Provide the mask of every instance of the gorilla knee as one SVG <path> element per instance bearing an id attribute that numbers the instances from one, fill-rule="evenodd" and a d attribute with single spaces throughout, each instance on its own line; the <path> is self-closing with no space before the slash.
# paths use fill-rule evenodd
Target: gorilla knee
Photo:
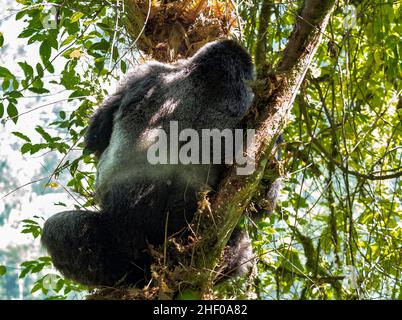
<path id="1" fill-rule="evenodd" d="M 96 220 L 96 213 L 85 211 L 64 211 L 66 212 L 61 212 L 49 218 L 44 224 L 42 238 L 42 242 L 49 251 L 66 251 L 73 246 L 84 240 L 85 236 L 89 231 Z"/>
<path id="2" fill-rule="evenodd" d="M 67 211 L 56 214 L 46 221 L 43 229 L 42 242 L 52 259 L 54 265 L 65 277 L 86 285 L 106 285 L 110 286 L 127 283 L 135 283 L 149 275 L 149 271 L 146 266 L 150 265 L 150 261 L 144 253 L 138 250 L 135 245 L 139 240 L 133 235 L 120 232 L 110 219 L 104 217 L 108 215 L 104 212 L 97 213 L 88 211 Z M 133 264 L 132 259 L 138 263 Z M 145 263 L 139 264 L 138 260 Z M 131 237 L 132 243 L 128 241 Z"/>
<path id="3" fill-rule="evenodd" d="M 99 240 L 100 236 L 99 219 L 98 214 L 90 211 L 66 211 L 57 214 L 48 219 L 45 223 L 42 235 L 42 243 L 46 248 L 52 258 L 53 264 L 66 277 L 80 282 L 86 284 L 96 283 L 99 279 L 98 273 L 102 268 L 102 264 L 99 260 L 103 253 L 101 254 L 102 246 Z"/>

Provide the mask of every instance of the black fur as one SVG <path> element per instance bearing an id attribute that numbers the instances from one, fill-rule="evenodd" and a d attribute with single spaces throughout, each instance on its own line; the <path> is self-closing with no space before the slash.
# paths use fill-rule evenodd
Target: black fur
<path id="1" fill-rule="evenodd" d="M 146 158 L 146 152 L 152 137 L 148 136 L 149 129 L 162 128 L 169 133 L 169 121 L 178 121 L 179 129 L 190 128 L 199 131 L 204 128 L 233 129 L 238 127 L 241 120 L 251 104 L 253 95 L 243 80 L 252 80 L 254 76 L 252 61 L 247 52 L 234 41 L 227 40 L 208 44 L 198 51 L 194 57 L 171 65 L 152 62 L 142 65 L 117 92 L 101 106 L 91 120 L 86 139 L 86 148 L 99 156 L 96 186 L 97 198 L 102 209 L 99 213 L 84 211 L 71 211 L 59 213 L 46 221 L 43 231 L 42 241 L 52 257 L 55 266 L 67 277 L 85 284 L 98 285 L 134 284 L 150 277 L 151 258 L 147 251 L 148 244 L 161 245 L 165 240 L 165 225 L 168 220 L 168 236 L 185 228 L 192 219 L 197 207 L 197 194 L 203 186 L 208 185 L 213 191 L 217 187 L 224 165 L 150 165 Z M 250 242 L 241 234 L 237 234 L 230 243 L 227 265 L 233 270 L 240 265 L 245 270 L 250 253 Z"/>
<path id="2" fill-rule="evenodd" d="M 121 95 L 116 95 L 112 97 L 101 106 L 91 120 L 90 125 L 88 129 L 85 142 L 86 142 L 86 150 L 90 153 L 95 153 L 99 157 L 105 150 L 109 144 L 110 139 L 112 134 L 113 124 L 113 115 L 119 108 L 121 99 Z"/>

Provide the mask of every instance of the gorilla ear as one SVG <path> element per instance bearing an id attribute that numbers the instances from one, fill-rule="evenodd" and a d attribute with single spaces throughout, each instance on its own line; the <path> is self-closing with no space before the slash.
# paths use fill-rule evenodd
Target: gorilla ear
<path id="1" fill-rule="evenodd" d="M 86 147 L 84 149 L 84 155 L 88 154 L 93 153 L 98 157 L 102 154 L 109 144 L 112 133 L 113 128 L 113 124 L 114 114 L 119 108 L 121 100 L 121 95 L 115 95 L 106 101 L 96 112 L 93 116 L 89 123 L 89 127 L 86 133 L 85 140 Z"/>

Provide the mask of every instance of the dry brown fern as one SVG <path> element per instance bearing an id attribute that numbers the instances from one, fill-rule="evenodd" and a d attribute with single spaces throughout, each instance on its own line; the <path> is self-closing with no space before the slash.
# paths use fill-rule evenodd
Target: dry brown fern
<path id="1" fill-rule="evenodd" d="M 180 58 L 184 58 L 190 56 L 206 43 L 216 39 L 225 38 L 236 33 L 239 26 L 240 19 L 236 13 L 236 8 L 231 0 L 224 1 L 220 0 L 180 0 L 176 1 L 166 0 L 126 0 L 126 8 L 127 18 L 125 24 L 128 32 L 135 41 L 136 39 L 136 44 L 141 51 L 157 60 L 167 62 L 175 61 Z"/>

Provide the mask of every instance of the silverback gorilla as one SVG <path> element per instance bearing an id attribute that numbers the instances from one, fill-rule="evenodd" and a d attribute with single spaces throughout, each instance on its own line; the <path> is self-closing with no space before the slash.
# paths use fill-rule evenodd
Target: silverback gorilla
<path id="1" fill-rule="evenodd" d="M 231 129 L 240 128 L 240 122 L 251 104 L 253 95 L 244 80 L 254 80 L 254 68 L 249 54 L 233 40 L 223 40 L 207 44 L 192 57 L 172 65 L 155 62 L 145 63 L 129 76 L 124 85 L 99 108 L 92 118 L 86 136 L 86 149 L 99 158 L 96 181 L 96 198 L 101 208 L 100 212 L 82 211 L 69 211 L 58 213 L 47 220 L 43 228 L 42 242 L 51 256 L 55 266 L 66 277 L 87 285 L 141 284 L 149 278 L 152 258 L 147 249 L 150 243 L 155 246 L 164 244 L 166 222 L 168 236 L 185 229 L 191 221 L 196 211 L 199 191 L 207 184 L 212 191 L 216 189 L 225 166 L 220 164 L 172 164 L 151 165 L 147 160 L 147 150 L 154 139 L 151 129 L 160 128 L 169 133 L 169 121 L 177 121 L 179 130 L 190 128 L 199 132 L 204 128 Z M 230 242 L 226 253 L 228 270 L 238 269 L 243 272 L 250 267 L 247 263 L 251 256 L 250 241 L 242 232 L 236 231 Z"/>

